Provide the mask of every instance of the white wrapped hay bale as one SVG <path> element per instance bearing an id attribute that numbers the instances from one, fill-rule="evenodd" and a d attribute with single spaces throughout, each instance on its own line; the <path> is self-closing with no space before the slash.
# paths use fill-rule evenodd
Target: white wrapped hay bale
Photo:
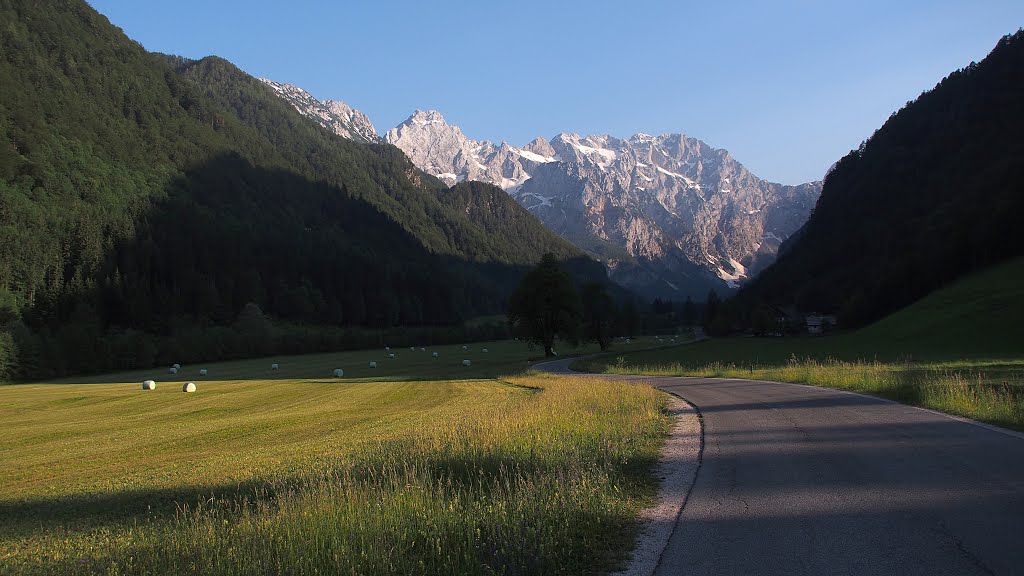
<path id="1" fill-rule="evenodd" d="M 156 385 L 155 381 L 151 380 L 146 380 L 142 382 L 142 389 L 145 390 L 153 390 L 155 389 Z"/>
<path id="2" fill-rule="evenodd" d="M 464 350 L 468 350 L 468 347 L 465 345 L 463 345 L 462 348 Z"/>
<path id="3" fill-rule="evenodd" d="M 272 363 L 271 366 L 271 370 L 278 370 L 279 368 L 279 364 L 277 363 Z"/>
<path id="4" fill-rule="evenodd" d="M 169 368 L 169 373 L 172 374 L 177 374 L 178 370 L 178 368 L 171 366 L 173 367 Z"/>
<path id="5" fill-rule="evenodd" d="M 433 352 L 432 355 L 432 357 L 436 358 L 439 357 L 439 353 L 437 352 Z"/>
<path id="6" fill-rule="evenodd" d="M 464 367 L 470 367 L 471 365 L 471 361 L 468 359 L 464 359 L 462 363 Z"/>
<path id="7" fill-rule="evenodd" d="M 339 378 L 344 376 L 344 370 L 339 368 L 334 370 L 334 376 Z"/>
<path id="8" fill-rule="evenodd" d="M 421 352 L 425 352 L 425 350 L 426 352 L 425 347 L 421 347 L 420 350 Z"/>
<path id="9" fill-rule="evenodd" d="M 487 353 L 490 351 L 486 348 L 483 348 L 482 351 L 482 353 Z"/>
<path id="10" fill-rule="evenodd" d="M 208 372 L 208 370 L 204 368 L 199 370 L 199 375 L 202 376 L 207 376 Z"/>
<path id="11" fill-rule="evenodd" d="M 374 361 L 370 361 L 369 364 L 369 368 L 373 369 L 377 368 L 377 363 Z"/>
<path id="12" fill-rule="evenodd" d="M 385 346 L 385 351 L 390 351 L 390 347 L 389 346 Z"/>
<path id="13" fill-rule="evenodd" d="M 192 382 L 188 382 L 183 385 L 182 391 L 188 393 L 195 392 L 196 390 L 196 385 Z"/>
<path id="14" fill-rule="evenodd" d="M 390 353 L 388 356 L 389 359 L 393 359 L 395 358 L 395 354 L 394 353 Z"/>
<path id="15" fill-rule="evenodd" d="M 415 348 L 414 347 L 410 347 L 409 350 L 411 351 L 415 351 Z"/>
<path id="16" fill-rule="evenodd" d="M 180 370 L 181 366 L 179 363 L 175 363 L 171 366 L 173 366 L 173 368 L 178 369 Z"/>

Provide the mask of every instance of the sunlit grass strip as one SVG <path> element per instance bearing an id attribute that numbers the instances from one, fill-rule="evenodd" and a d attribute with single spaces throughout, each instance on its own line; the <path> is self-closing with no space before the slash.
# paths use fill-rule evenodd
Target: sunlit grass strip
<path id="1" fill-rule="evenodd" d="M 536 392 L 473 414 L 453 413 L 401 438 L 357 450 L 347 457 L 272 479 L 247 494 L 183 502 L 174 518 L 159 518 L 82 533 L 51 532 L 8 551 L 3 565 L 12 573 L 117 574 L 572 574 L 601 572 L 615 566 L 631 545 L 637 511 L 654 497 L 657 484 L 649 474 L 669 424 L 661 394 L 649 387 L 581 378 L 529 377 L 511 379 L 513 385 L 535 388 Z"/>
<path id="2" fill-rule="evenodd" d="M 959 363 L 927 364 L 908 362 L 903 363 L 802 359 L 793 357 L 784 365 L 762 366 L 752 363 L 744 365 L 719 362 L 689 365 L 671 361 L 643 364 L 631 364 L 625 356 L 609 359 L 596 359 L 580 362 L 576 368 L 596 372 L 674 376 L 740 378 L 799 383 L 873 394 L 902 402 L 971 418 L 1024 431 L 1024 371 L 992 369 L 983 364 Z"/>

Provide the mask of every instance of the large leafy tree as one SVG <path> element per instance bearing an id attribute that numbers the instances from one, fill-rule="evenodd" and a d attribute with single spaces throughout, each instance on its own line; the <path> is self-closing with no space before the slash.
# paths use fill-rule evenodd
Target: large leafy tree
<path id="1" fill-rule="evenodd" d="M 542 346 L 546 357 L 554 356 L 553 346 L 556 337 L 575 342 L 582 313 L 580 298 L 569 275 L 562 269 L 555 255 L 548 253 L 543 256 L 539 265 L 527 273 L 510 299 L 508 317 L 514 333 L 530 343 Z"/>

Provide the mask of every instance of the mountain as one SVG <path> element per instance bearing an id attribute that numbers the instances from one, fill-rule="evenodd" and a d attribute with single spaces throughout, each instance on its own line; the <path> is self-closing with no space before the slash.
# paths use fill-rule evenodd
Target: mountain
<path id="1" fill-rule="evenodd" d="M 737 315 L 767 304 L 793 306 L 801 310 L 838 313 L 848 327 L 866 324 L 911 303 L 960 276 L 1024 252 L 1019 236 L 1020 214 L 1024 213 L 1024 107 L 1024 30 L 1003 38 L 983 61 L 954 72 L 890 117 L 867 141 L 836 163 L 826 176 L 821 196 L 810 219 L 778 261 L 736 296 Z"/>
<path id="2" fill-rule="evenodd" d="M 303 89 L 292 85 L 279 83 L 268 79 L 259 79 L 272 88 L 276 94 L 288 101 L 302 114 L 312 119 L 328 130 L 342 137 L 361 143 L 378 143 L 382 141 L 371 121 L 365 114 L 348 106 L 344 102 L 333 100 L 319 101 Z"/>
<path id="3" fill-rule="evenodd" d="M 274 94 L 276 90 L 216 56 L 195 60 L 149 53 L 81 0 L 54 2 L 19 0 L 0 3 L 0 83 L 4 96 L 0 101 L 0 378 L 35 377 L 197 360 L 369 344 L 362 335 L 393 327 L 438 327 L 437 337 L 457 338 L 463 319 L 501 312 L 519 277 L 549 251 L 569 263 L 580 279 L 599 279 L 603 267 L 545 229 L 511 198 L 488 187 L 453 190 L 416 168 L 398 148 L 385 144 L 360 144 L 322 129 Z"/>
<path id="4" fill-rule="evenodd" d="M 607 263 L 614 281 L 648 295 L 666 298 L 705 297 L 710 287 L 719 290 L 737 287 L 773 261 L 780 244 L 805 222 L 820 191 L 820 182 L 787 187 L 758 179 L 726 152 L 680 134 L 653 136 L 639 133 L 625 140 L 603 135 L 589 136 L 561 133 L 549 141 L 539 138 L 521 148 L 468 139 L 457 126 L 449 125 L 438 111 L 416 111 L 408 120 L 387 132 L 384 139 L 405 151 L 415 165 L 450 185 L 471 179 L 499 185 L 542 220 L 547 227 Z"/>

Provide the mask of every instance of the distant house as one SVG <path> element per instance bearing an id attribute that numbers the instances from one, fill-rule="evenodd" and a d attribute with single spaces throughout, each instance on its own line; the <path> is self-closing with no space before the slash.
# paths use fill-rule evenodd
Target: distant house
<path id="1" fill-rule="evenodd" d="M 821 334 L 834 328 L 837 323 L 836 315 L 829 315 L 809 314 L 804 317 L 808 334 Z"/>
<path id="2" fill-rule="evenodd" d="M 776 329 L 772 334 L 778 336 L 788 333 L 792 334 L 800 331 L 803 319 L 795 307 L 790 307 L 772 306 L 771 308 L 774 314 Z"/>

